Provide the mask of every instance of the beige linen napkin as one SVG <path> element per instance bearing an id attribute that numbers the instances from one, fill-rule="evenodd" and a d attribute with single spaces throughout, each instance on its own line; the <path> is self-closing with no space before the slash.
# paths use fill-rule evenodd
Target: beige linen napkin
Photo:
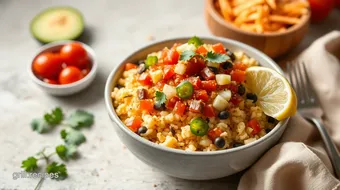
<path id="1" fill-rule="evenodd" d="M 241 190 L 251 190 L 249 189 L 267 190 L 271 189 L 280 190 L 340 190 L 340 181 L 333 176 L 333 169 L 331 163 L 323 146 L 323 143 L 315 127 L 308 123 L 298 114 L 292 117 L 284 134 L 280 141 L 280 143 L 272 148 L 267 152 L 242 176 L 238 189 Z M 336 145 L 340 148 L 340 65 L 339 61 L 340 53 L 340 31 L 334 31 L 317 40 L 296 59 L 299 61 L 304 61 L 306 65 L 309 77 L 315 89 L 324 112 L 324 120 L 328 131 Z"/>

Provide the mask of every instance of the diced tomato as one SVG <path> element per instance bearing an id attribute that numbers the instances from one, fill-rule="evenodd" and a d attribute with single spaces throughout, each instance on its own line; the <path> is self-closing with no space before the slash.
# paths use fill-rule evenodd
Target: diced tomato
<path id="1" fill-rule="evenodd" d="M 126 70 L 136 69 L 137 67 L 137 65 L 132 63 L 127 63 L 125 66 L 125 70 L 128 71 Z"/>
<path id="2" fill-rule="evenodd" d="M 235 94 L 231 97 L 230 101 L 232 104 L 237 105 L 243 100 L 243 98 L 237 94 Z"/>
<path id="3" fill-rule="evenodd" d="M 174 107 L 174 112 L 179 115 L 181 116 L 185 113 L 186 107 L 186 105 L 180 101 L 177 101 Z"/>
<path id="4" fill-rule="evenodd" d="M 173 66 L 167 65 L 166 65 L 164 69 L 164 74 L 163 79 L 166 80 L 170 79 L 171 77 L 175 75 L 174 69 Z"/>
<path id="5" fill-rule="evenodd" d="M 201 101 L 197 100 L 192 100 L 189 105 L 189 111 L 196 113 L 201 113 L 203 109 L 203 103 Z"/>
<path id="6" fill-rule="evenodd" d="M 200 72 L 200 76 L 201 76 L 206 80 L 210 80 L 215 79 L 215 74 L 207 67 L 206 67 Z"/>
<path id="7" fill-rule="evenodd" d="M 246 79 L 246 72 L 241 70 L 233 70 L 231 73 L 231 80 L 234 81 L 238 82 L 239 83 L 244 82 Z"/>
<path id="8" fill-rule="evenodd" d="M 261 130 L 259 122 L 255 119 L 253 119 L 247 122 L 249 128 L 250 127 L 253 129 L 252 134 L 254 135 L 258 134 Z"/>
<path id="9" fill-rule="evenodd" d="M 150 112 L 152 112 L 154 109 L 154 105 L 153 100 L 149 99 L 143 99 L 145 100 L 140 100 L 140 109 L 143 110 Z"/>
<path id="10" fill-rule="evenodd" d="M 218 44 L 214 44 L 212 47 L 214 51 L 214 52 L 222 54 L 226 53 L 226 51 L 222 43 L 216 43 Z"/>
<path id="11" fill-rule="evenodd" d="M 201 89 L 202 85 L 202 81 L 198 78 L 200 77 L 190 77 L 186 79 L 193 85 L 193 86 L 195 90 L 200 89 Z"/>
<path id="12" fill-rule="evenodd" d="M 143 72 L 145 73 L 142 73 L 138 79 L 138 82 L 142 84 L 143 85 L 152 85 L 152 80 L 151 76 L 147 73 Z"/>
<path id="13" fill-rule="evenodd" d="M 160 81 L 156 83 L 156 87 L 161 90 L 162 90 L 164 86 L 166 83 L 164 81 Z"/>
<path id="14" fill-rule="evenodd" d="M 185 76 L 177 74 L 175 74 L 175 80 L 174 81 L 175 85 L 178 85 L 181 81 L 185 79 Z"/>
<path id="15" fill-rule="evenodd" d="M 208 105 L 206 105 L 204 106 L 203 115 L 207 117 L 215 117 L 216 115 L 215 111 L 212 105 L 210 104 Z"/>
<path id="16" fill-rule="evenodd" d="M 163 62 L 164 64 L 173 65 L 177 63 L 179 59 L 179 53 L 175 50 L 177 49 L 170 49 L 172 50 L 168 51 L 166 56 L 164 57 Z"/>
<path id="17" fill-rule="evenodd" d="M 194 93 L 194 98 L 198 100 L 202 100 L 202 101 L 206 102 L 210 99 L 209 98 L 208 94 L 206 90 L 195 90 Z"/>
<path id="18" fill-rule="evenodd" d="M 141 125 L 143 121 L 142 121 L 141 117 L 137 117 L 139 116 L 128 119 L 127 123 L 126 121 L 126 126 L 132 130 L 133 132 L 137 132 L 138 129 Z"/>
<path id="19" fill-rule="evenodd" d="M 177 102 L 181 99 L 179 97 L 175 96 L 171 98 L 167 101 L 166 107 L 169 109 L 173 109 L 175 106 L 176 102 Z"/>
<path id="20" fill-rule="evenodd" d="M 208 136 L 213 142 L 217 137 L 221 137 L 219 136 L 224 132 L 219 128 L 215 128 L 208 131 Z"/>
<path id="21" fill-rule="evenodd" d="M 211 91 L 215 91 L 217 87 L 217 84 L 215 80 L 209 80 L 207 81 L 202 81 L 202 87 L 204 90 Z"/>
<path id="22" fill-rule="evenodd" d="M 204 46 L 199 46 L 196 51 L 197 53 L 202 55 L 206 55 L 208 51 L 207 50 Z"/>
<path id="23" fill-rule="evenodd" d="M 234 93 L 234 94 L 238 92 L 238 86 L 233 84 L 229 84 L 227 88 Z"/>
<path id="24" fill-rule="evenodd" d="M 243 63 L 236 63 L 238 64 L 234 64 L 233 67 L 234 70 L 238 70 L 245 71 L 248 67 L 248 65 Z"/>
<path id="25" fill-rule="evenodd" d="M 195 56 L 189 60 L 187 65 L 186 72 L 187 75 L 192 76 L 200 73 L 200 72 L 205 66 L 205 64 L 204 59 L 199 56 Z"/>

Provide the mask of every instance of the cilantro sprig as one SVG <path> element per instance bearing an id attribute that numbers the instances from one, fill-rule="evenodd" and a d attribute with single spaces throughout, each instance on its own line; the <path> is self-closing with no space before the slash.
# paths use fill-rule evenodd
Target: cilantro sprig
<path id="1" fill-rule="evenodd" d="M 79 130 L 84 127 L 91 127 L 94 123 L 94 115 L 83 110 L 78 110 L 72 113 L 71 113 L 69 117 L 64 118 L 64 114 L 61 108 L 57 107 L 49 113 L 45 113 L 43 117 L 34 119 L 32 120 L 31 125 L 32 130 L 41 133 L 49 132 L 53 128 L 59 125 L 64 128 L 60 131 L 60 137 L 64 140 L 65 144 L 61 144 L 55 147 L 54 151 L 47 155 L 46 152 L 46 148 L 44 148 L 34 156 L 31 156 L 24 160 L 22 162 L 21 168 L 28 172 L 35 172 L 42 167 L 41 163 L 37 163 L 41 160 L 46 160 L 45 169 L 47 173 L 53 174 L 52 179 L 59 180 L 64 180 L 68 175 L 66 166 L 64 163 L 60 163 L 53 161 L 51 164 L 51 157 L 56 154 L 61 160 L 66 161 L 74 157 L 77 152 L 77 147 L 86 141 L 86 136 Z M 41 178 L 41 179 L 35 188 L 41 186 L 42 182 L 45 178 Z"/>
<path id="2" fill-rule="evenodd" d="M 210 52 L 207 53 L 207 55 L 206 60 L 212 62 L 217 63 L 221 63 L 225 62 L 230 59 L 230 57 L 224 54 L 215 53 L 210 51 Z"/>
<path id="3" fill-rule="evenodd" d="M 182 61 L 186 61 L 190 60 L 193 56 L 195 56 L 196 53 L 195 52 L 190 50 L 185 50 L 187 51 L 183 51 L 181 54 L 179 59 Z"/>
<path id="4" fill-rule="evenodd" d="M 166 101 L 166 97 L 165 93 L 158 91 L 157 90 L 155 94 L 156 100 L 156 102 L 160 104 L 164 104 Z"/>

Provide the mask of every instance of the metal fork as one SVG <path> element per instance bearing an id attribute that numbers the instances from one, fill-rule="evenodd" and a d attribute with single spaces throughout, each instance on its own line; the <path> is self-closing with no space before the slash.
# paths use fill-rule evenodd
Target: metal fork
<path id="1" fill-rule="evenodd" d="M 307 73 L 305 64 L 302 62 L 300 63 L 298 62 L 286 63 L 287 70 L 287 74 L 290 82 L 291 82 L 292 86 L 296 92 L 298 99 L 298 112 L 308 121 L 316 126 L 316 127 L 320 133 L 326 147 L 327 153 L 331 160 L 335 173 L 338 178 L 340 177 L 340 158 L 339 154 L 335 145 L 332 141 L 328 133 L 321 120 L 322 111 L 316 97 L 317 97 L 311 84 Z"/>

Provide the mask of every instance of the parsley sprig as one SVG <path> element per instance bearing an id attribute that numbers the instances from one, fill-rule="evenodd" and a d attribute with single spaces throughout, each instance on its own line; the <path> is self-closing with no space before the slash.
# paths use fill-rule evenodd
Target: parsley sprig
<path id="1" fill-rule="evenodd" d="M 39 118 L 33 119 L 31 123 L 31 127 L 33 131 L 37 131 L 39 133 L 45 133 L 51 131 L 51 129 L 60 124 L 64 128 L 60 131 L 60 135 L 63 140 L 65 144 L 61 144 L 55 147 L 54 151 L 47 155 L 47 147 L 44 148 L 34 156 L 31 156 L 24 160 L 22 162 L 21 168 L 28 172 L 36 172 L 42 167 L 40 163 L 38 164 L 39 160 L 45 160 L 46 163 L 45 170 L 48 173 L 53 174 L 52 179 L 59 180 L 64 180 L 68 175 L 66 166 L 64 163 L 60 163 L 53 161 L 51 164 L 51 157 L 54 155 L 58 155 L 59 158 L 64 161 L 67 161 L 72 158 L 76 155 L 78 146 L 86 141 L 86 136 L 79 130 L 84 127 L 89 127 L 93 125 L 94 121 L 94 115 L 83 110 L 78 110 L 70 114 L 70 116 L 65 119 L 64 114 L 61 108 L 57 107 L 49 113 L 45 113 L 43 117 Z M 40 187 L 44 178 L 41 178 L 35 189 Z"/>

